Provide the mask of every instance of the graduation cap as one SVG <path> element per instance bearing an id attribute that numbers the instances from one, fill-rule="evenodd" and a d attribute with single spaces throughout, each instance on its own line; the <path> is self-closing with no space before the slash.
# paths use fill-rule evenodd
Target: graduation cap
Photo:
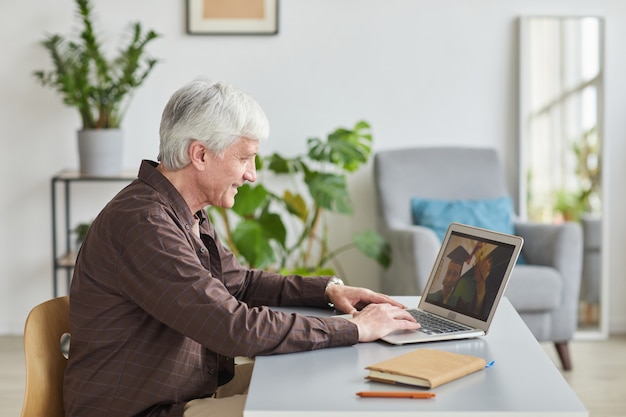
<path id="1" fill-rule="evenodd" d="M 451 261 L 453 263 L 462 265 L 465 261 L 467 261 L 470 257 L 471 256 L 463 246 L 459 245 L 454 250 L 450 252 L 447 256 Z"/>

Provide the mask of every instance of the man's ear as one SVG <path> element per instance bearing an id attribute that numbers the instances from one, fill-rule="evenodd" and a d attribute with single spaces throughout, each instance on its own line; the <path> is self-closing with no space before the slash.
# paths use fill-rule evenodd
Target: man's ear
<path id="1" fill-rule="evenodd" d="M 203 144 L 199 141 L 195 140 L 190 143 L 188 148 L 188 152 L 191 164 L 199 170 L 204 171 L 205 167 L 205 163 L 208 156 L 207 154 L 207 150 Z"/>

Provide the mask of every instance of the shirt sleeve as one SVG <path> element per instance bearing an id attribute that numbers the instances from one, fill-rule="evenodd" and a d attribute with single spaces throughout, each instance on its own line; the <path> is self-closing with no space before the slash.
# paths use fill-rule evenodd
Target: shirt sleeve
<path id="1" fill-rule="evenodd" d="M 163 208 L 151 210 L 141 219 L 132 223 L 121 238 L 120 257 L 118 261 L 118 285 L 120 290 L 146 312 L 169 327 L 197 341 L 212 351 L 229 356 L 254 356 L 310 350 L 333 346 L 350 345 L 358 341 L 357 326 L 342 318 L 318 318 L 280 312 L 271 309 L 265 305 L 323 305 L 325 279 L 310 279 L 296 276 L 284 277 L 276 274 L 245 270 L 235 261 L 233 255 L 224 250 L 217 239 L 215 243 L 220 258 L 216 260 L 207 246 L 180 225 L 174 214 Z M 220 263 L 219 270 L 214 267 L 215 261 Z M 221 276 L 216 276 L 216 271 L 221 271 Z"/>

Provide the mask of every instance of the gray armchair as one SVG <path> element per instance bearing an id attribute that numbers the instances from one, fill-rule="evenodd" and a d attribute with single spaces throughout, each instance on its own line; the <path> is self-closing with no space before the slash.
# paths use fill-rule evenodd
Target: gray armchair
<path id="1" fill-rule="evenodd" d="M 392 265 L 381 273 L 381 291 L 394 295 L 410 295 L 421 294 L 430 273 L 440 245 L 439 237 L 428 227 L 412 225 L 411 198 L 415 196 L 437 199 L 486 199 L 508 196 L 504 176 L 497 153 L 493 149 L 461 147 L 417 147 L 377 152 L 374 159 L 374 172 L 378 211 L 378 230 L 392 244 Z M 525 241 L 522 253 L 528 263 L 516 265 L 505 294 L 509 299 L 538 341 L 554 342 L 564 370 L 572 369 L 568 345 L 576 329 L 582 266 L 582 229 L 578 223 L 544 224 L 515 221 L 515 234 L 523 237 Z"/>

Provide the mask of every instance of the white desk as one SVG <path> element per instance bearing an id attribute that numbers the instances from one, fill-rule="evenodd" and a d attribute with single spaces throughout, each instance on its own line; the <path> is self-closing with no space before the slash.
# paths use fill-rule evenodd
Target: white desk
<path id="1" fill-rule="evenodd" d="M 413 416 L 420 415 L 453 416 L 549 416 L 553 417 L 588 416 L 587 411 L 523 322 L 506 297 L 501 302 L 488 335 L 478 339 L 400 346 L 392 346 L 383 342 L 363 343 L 353 346 L 266 357 L 257 357 L 243 417 L 384 416 Z M 368 365 L 420 347 L 426 347 L 476 355 L 495 362 L 494 366 L 433 389 L 438 396 L 434 399 L 394 399 L 360 398 L 354 394 L 360 390 L 412 390 L 404 387 L 365 381 L 367 372 L 364 368 Z M 396 297 L 407 306 L 417 305 L 418 297 Z M 289 309 L 311 315 L 324 315 L 324 313 L 313 309 Z"/>

